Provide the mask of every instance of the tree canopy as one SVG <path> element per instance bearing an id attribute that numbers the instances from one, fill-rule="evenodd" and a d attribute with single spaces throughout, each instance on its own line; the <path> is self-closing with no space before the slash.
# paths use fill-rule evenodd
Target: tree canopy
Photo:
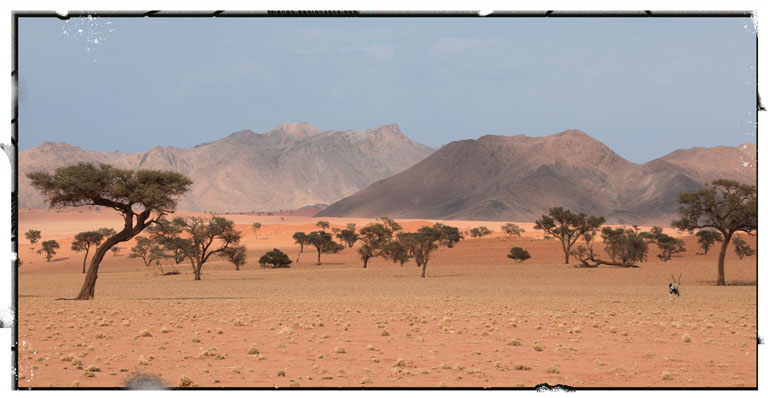
<path id="1" fill-rule="evenodd" d="M 525 230 L 517 225 L 512 223 L 507 223 L 501 227 L 501 230 L 510 237 L 515 236 L 521 236 L 521 234 L 525 232 Z"/>
<path id="2" fill-rule="evenodd" d="M 276 248 L 264 254 L 259 260 L 259 264 L 263 267 L 270 265 L 274 268 L 290 268 L 290 264 L 292 263 L 287 254 L 286 254 Z"/>
<path id="3" fill-rule="evenodd" d="M 554 207 L 549 209 L 548 215 L 543 215 L 540 219 L 536 220 L 534 229 L 542 230 L 546 233 L 556 238 L 561 241 L 565 259 L 565 263 L 569 264 L 569 256 L 572 247 L 578 239 L 586 234 L 594 233 L 606 220 L 602 217 L 593 216 L 582 213 L 575 213 L 562 207 Z"/>
<path id="4" fill-rule="evenodd" d="M 36 252 L 39 254 L 45 253 L 47 262 L 50 262 L 53 257 L 56 253 L 56 249 L 60 248 L 59 243 L 54 240 L 48 240 L 42 242 L 42 247 Z"/>
<path id="5" fill-rule="evenodd" d="M 41 231 L 37 230 L 29 229 L 25 234 L 25 238 L 32 244 L 34 244 L 41 239 Z"/>
<path id="6" fill-rule="evenodd" d="M 516 263 L 520 263 L 526 260 L 532 258 L 529 252 L 520 247 L 512 247 L 509 254 L 507 254 L 507 257 L 513 259 Z"/>
<path id="7" fill-rule="evenodd" d="M 122 230 L 107 238 L 95 251 L 80 292 L 76 298 L 85 300 L 93 298 L 99 265 L 105 253 L 118 243 L 128 241 L 140 233 L 147 227 L 157 221 L 175 208 L 178 198 L 189 190 L 192 181 L 182 174 L 171 171 L 149 170 L 126 170 L 103 164 L 98 165 L 82 162 L 74 165 L 59 168 L 52 173 L 41 171 L 27 173 L 33 187 L 42 193 L 51 207 L 101 206 L 111 208 L 121 213 L 124 220 L 124 226 Z"/>
<path id="8" fill-rule="evenodd" d="M 693 231 L 699 229 L 713 229 L 719 231 L 723 237 L 723 241 L 718 258 L 718 268 L 717 285 L 724 286 L 725 282 L 724 267 L 726 250 L 734 233 L 741 231 L 750 234 L 757 229 L 757 206 L 756 189 L 754 185 L 743 184 L 736 181 L 725 179 L 718 179 L 697 191 L 682 194 L 678 201 L 680 205 L 678 212 L 680 217 L 672 222 L 672 226 L 681 230 Z"/>

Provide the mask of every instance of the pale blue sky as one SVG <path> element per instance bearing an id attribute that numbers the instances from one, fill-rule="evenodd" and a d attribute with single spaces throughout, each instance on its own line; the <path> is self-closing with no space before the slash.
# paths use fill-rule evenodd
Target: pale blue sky
<path id="1" fill-rule="evenodd" d="M 396 122 L 409 138 L 431 146 L 489 134 L 542 136 L 573 128 L 583 130 L 631 161 L 644 162 L 678 149 L 696 146 L 734 145 L 755 140 L 755 30 L 749 18 L 464 18 L 398 19 L 136 18 L 90 19 L 20 18 L 19 29 L 20 111 L 19 137 L 22 151 L 46 141 L 64 141 L 90 150 L 139 152 L 157 145 L 187 147 L 218 139 L 242 128 L 264 133 L 279 123 L 307 122 L 323 130 L 365 129 Z"/>

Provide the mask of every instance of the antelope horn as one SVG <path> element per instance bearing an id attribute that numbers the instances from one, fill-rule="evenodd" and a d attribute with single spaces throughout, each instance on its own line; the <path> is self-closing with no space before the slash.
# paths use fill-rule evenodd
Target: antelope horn
<path id="1" fill-rule="evenodd" d="M 679 285 L 681 278 L 682 274 L 680 274 L 678 278 L 677 282 Z"/>

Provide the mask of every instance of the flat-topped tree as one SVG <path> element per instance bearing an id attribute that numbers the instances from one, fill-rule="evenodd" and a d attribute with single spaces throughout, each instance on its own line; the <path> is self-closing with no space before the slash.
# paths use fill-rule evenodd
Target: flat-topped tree
<path id="1" fill-rule="evenodd" d="M 27 175 L 33 186 L 43 194 L 51 207 L 101 206 L 111 208 L 119 212 L 124 220 L 123 229 L 108 238 L 95 250 L 81 290 L 75 299 L 82 300 L 93 299 L 99 266 L 106 252 L 119 243 L 128 241 L 140 233 L 148 226 L 156 222 L 175 208 L 177 199 L 188 191 L 192 181 L 182 174 L 170 171 L 148 170 L 125 170 L 102 164 L 81 163 L 75 165 L 62 167 L 51 173 L 43 171 L 32 172 Z"/>
<path id="2" fill-rule="evenodd" d="M 307 237 L 307 243 L 314 246 L 317 251 L 317 265 L 321 265 L 321 253 L 336 253 L 344 248 L 342 245 L 337 243 L 332 240 L 332 235 L 324 231 L 312 231 Z"/>
<path id="3" fill-rule="evenodd" d="M 235 265 L 235 270 L 239 271 L 240 267 L 246 265 L 247 257 L 246 250 L 245 246 L 236 246 L 227 248 L 218 254 L 219 256 L 230 262 Z"/>
<path id="4" fill-rule="evenodd" d="M 88 231 L 86 232 L 82 232 L 75 235 L 74 240 L 71 245 L 71 250 L 78 252 L 85 251 L 85 255 L 83 260 L 82 273 L 86 273 L 86 263 L 90 248 L 99 244 L 105 237 L 103 233 L 99 231 Z"/>
<path id="5" fill-rule="evenodd" d="M 534 229 L 540 229 L 561 241 L 565 259 L 565 263 L 569 265 L 569 256 L 572 247 L 581 236 L 595 232 L 606 220 L 602 217 L 591 216 L 584 213 L 574 213 L 569 210 L 562 207 L 554 207 L 549 209 L 548 215 L 542 215 L 541 219 L 536 220 Z"/>
<path id="6" fill-rule="evenodd" d="M 750 234 L 757 229 L 757 208 L 756 187 L 731 180 L 720 179 L 714 181 L 698 191 L 682 194 L 678 201 L 681 205 L 678 210 L 681 217 L 670 224 L 677 229 L 690 231 L 708 228 L 717 230 L 723 235 L 723 241 L 718 258 L 718 269 L 717 286 L 725 286 L 724 264 L 727 247 L 735 232 L 742 231 Z"/>
<path id="7" fill-rule="evenodd" d="M 34 245 L 36 243 L 41 239 L 41 231 L 31 229 L 25 233 L 25 237 L 30 243 Z"/>
<path id="8" fill-rule="evenodd" d="M 45 253 L 47 262 L 50 262 L 53 257 L 56 253 L 56 249 L 60 247 L 57 241 L 54 240 L 42 241 L 42 248 L 37 251 L 38 255 L 39 254 Z"/>
<path id="9" fill-rule="evenodd" d="M 192 265 L 194 274 L 194 280 L 201 280 L 201 268 L 213 254 L 239 250 L 241 236 L 240 232 L 235 231 L 233 221 L 213 215 L 209 218 L 193 216 L 189 217 L 177 217 L 173 219 L 172 223 L 179 227 L 188 238 L 182 238 L 181 244 L 185 257 L 189 259 Z M 213 244 L 218 241 L 218 245 Z"/>
<path id="10" fill-rule="evenodd" d="M 320 220 L 316 224 L 316 226 L 320 228 L 324 231 L 330 227 L 330 226 L 329 222 Z"/>
<path id="11" fill-rule="evenodd" d="M 507 223 L 501 227 L 502 232 L 503 232 L 510 237 L 514 236 L 514 235 L 518 236 L 522 236 L 520 235 L 525 232 L 525 230 L 517 225 L 512 223 Z"/>

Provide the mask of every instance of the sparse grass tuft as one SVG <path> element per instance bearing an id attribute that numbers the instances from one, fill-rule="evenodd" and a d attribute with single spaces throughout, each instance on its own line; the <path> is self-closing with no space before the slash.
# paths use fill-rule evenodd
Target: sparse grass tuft
<path id="1" fill-rule="evenodd" d="M 671 373 L 667 371 L 663 371 L 661 374 L 662 381 L 663 380 L 672 380 L 672 375 Z"/>
<path id="2" fill-rule="evenodd" d="M 683 342 L 687 343 L 691 342 L 691 336 L 686 333 L 685 333 L 682 338 Z"/>
<path id="3" fill-rule="evenodd" d="M 178 387 L 182 387 L 182 388 L 195 386 L 195 385 L 189 377 L 182 375 L 179 380 L 177 384 Z"/>
<path id="4" fill-rule="evenodd" d="M 337 346 L 334 351 L 341 354 L 346 353 L 345 349 L 343 347 L 339 346 Z"/>
<path id="5" fill-rule="evenodd" d="M 514 368 L 516 370 L 530 370 L 533 369 L 529 366 L 521 363 L 517 363 Z"/>

